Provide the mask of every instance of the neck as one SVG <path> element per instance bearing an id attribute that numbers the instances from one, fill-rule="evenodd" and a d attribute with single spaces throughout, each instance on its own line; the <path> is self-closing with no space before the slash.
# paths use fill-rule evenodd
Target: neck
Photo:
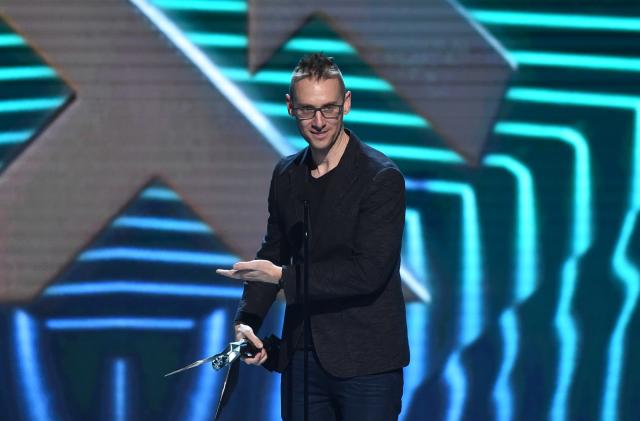
<path id="1" fill-rule="evenodd" d="M 319 177 L 335 168 L 339 163 L 349 141 L 349 137 L 343 128 L 339 133 L 337 138 L 331 148 L 324 150 L 319 150 L 311 148 L 310 149 L 314 163 L 316 164 L 316 168 L 312 172 L 313 177 Z"/>

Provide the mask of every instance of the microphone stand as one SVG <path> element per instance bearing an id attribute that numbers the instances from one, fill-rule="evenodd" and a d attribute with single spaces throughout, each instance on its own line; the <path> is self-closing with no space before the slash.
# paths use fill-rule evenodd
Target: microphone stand
<path id="1" fill-rule="evenodd" d="M 309 253 L 309 233 L 310 211 L 309 200 L 305 199 L 303 202 L 304 208 L 304 243 L 303 247 L 304 261 L 303 286 L 304 326 L 303 324 L 304 346 L 303 386 L 303 403 L 304 421 L 308 420 L 309 405 L 308 374 L 308 365 L 311 329 L 310 322 L 308 289 L 310 260 Z"/>

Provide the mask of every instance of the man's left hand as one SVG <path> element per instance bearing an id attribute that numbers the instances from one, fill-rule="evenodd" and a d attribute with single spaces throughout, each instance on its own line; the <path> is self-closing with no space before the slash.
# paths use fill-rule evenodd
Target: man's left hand
<path id="1" fill-rule="evenodd" d="M 254 260 L 246 262 L 236 262 L 231 270 L 217 269 L 215 273 L 228 277 L 245 281 L 254 282 L 261 282 L 275 284 L 277 285 L 282 275 L 282 268 L 267 260 Z"/>

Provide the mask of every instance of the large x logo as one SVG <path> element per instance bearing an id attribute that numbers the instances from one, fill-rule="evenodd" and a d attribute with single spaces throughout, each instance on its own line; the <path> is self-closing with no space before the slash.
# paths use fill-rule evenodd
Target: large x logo
<path id="1" fill-rule="evenodd" d="M 492 128 L 510 76 L 515 65 L 509 62 L 498 42 L 479 26 L 452 0 L 348 0 L 299 1 L 295 0 L 249 0 L 249 64 L 252 71 L 258 70 L 312 15 L 320 15 L 357 50 L 359 56 L 393 86 L 398 94 L 429 122 L 449 146 L 471 162 L 478 163 L 481 159 L 486 141 Z"/>

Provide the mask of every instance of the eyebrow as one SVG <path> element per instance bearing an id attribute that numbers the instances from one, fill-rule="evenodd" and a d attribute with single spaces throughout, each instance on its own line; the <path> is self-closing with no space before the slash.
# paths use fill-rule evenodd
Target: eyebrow
<path id="1" fill-rule="evenodd" d="M 319 108 L 322 108 L 331 105 L 340 105 L 336 102 L 338 101 L 331 101 L 333 102 L 326 103 L 320 106 Z M 304 107 L 315 108 L 313 105 L 309 104 L 299 104 L 296 106 L 300 107 Z"/>

